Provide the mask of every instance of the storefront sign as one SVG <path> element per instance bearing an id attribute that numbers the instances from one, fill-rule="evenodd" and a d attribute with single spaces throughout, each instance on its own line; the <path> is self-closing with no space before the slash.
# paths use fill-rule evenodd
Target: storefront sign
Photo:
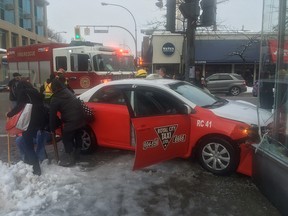
<path id="1" fill-rule="evenodd" d="M 175 51 L 175 46 L 171 43 L 165 43 L 162 47 L 162 51 L 164 55 L 169 56 L 173 55 Z"/>

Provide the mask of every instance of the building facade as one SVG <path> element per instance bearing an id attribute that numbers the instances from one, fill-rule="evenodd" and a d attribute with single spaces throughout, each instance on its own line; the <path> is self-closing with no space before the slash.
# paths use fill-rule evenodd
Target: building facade
<path id="1" fill-rule="evenodd" d="M 1 48 L 7 49 L 7 48 L 44 42 L 48 41 L 47 30 L 47 8 L 48 2 L 44 0 L 0 0 L 0 40 Z"/>
<path id="2" fill-rule="evenodd" d="M 205 78 L 215 73 L 236 73 L 241 74 L 246 81 L 248 85 L 252 86 L 254 82 L 258 77 L 260 53 L 261 35 L 260 33 L 228 33 L 214 32 L 214 34 L 200 33 L 196 33 L 195 48 L 195 65 L 202 73 Z M 142 54 L 144 61 L 150 68 L 150 72 L 154 73 L 161 67 L 165 67 L 170 76 L 176 75 L 183 78 L 185 69 L 185 46 L 186 48 L 185 37 L 183 34 L 175 34 L 168 32 L 160 32 L 158 33 L 154 33 L 150 38 L 150 44 L 145 40 L 146 47 L 142 48 Z M 143 51 L 147 51 L 144 54 Z"/>
<path id="3" fill-rule="evenodd" d="M 44 0 L 0 0 L 0 48 L 7 49 L 12 47 L 21 46 L 39 43 L 48 42 L 47 19 L 47 8 L 48 2 Z M 0 82 L 8 76 L 7 72 L 5 68 L 5 59 L 1 58 L 6 54 L 1 53 Z"/>

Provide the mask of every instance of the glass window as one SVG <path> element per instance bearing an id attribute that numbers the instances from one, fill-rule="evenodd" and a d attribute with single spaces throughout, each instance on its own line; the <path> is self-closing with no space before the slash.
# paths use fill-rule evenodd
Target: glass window
<path id="1" fill-rule="evenodd" d="M 66 72 L 67 70 L 67 60 L 66 56 L 58 56 L 54 59 L 56 59 L 56 68 L 57 72 L 60 68 L 63 68 Z"/>
<path id="2" fill-rule="evenodd" d="M 135 92 L 134 103 L 133 112 L 134 110 L 135 117 L 144 117 L 148 116 L 165 115 L 176 114 L 180 113 L 179 108 L 180 103 L 167 94 L 168 93 L 160 92 L 159 90 L 155 91 L 147 89 L 137 89 Z"/>
<path id="3" fill-rule="evenodd" d="M 89 67 L 89 55 L 85 54 L 71 54 L 70 58 L 71 62 L 71 70 L 74 71 L 88 71 Z"/>
<path id="4" fill-rule="evenodd" d="M 232 80 L 233 78 L 229 75 L 219 75 L 219 80 Z"/>
<path id="5" fill-rule="evenodd" d="M 18 41 L 18 35 L 13 33 L 11 35 L 11 39 L 12 47 L 16 47 L 19 46 Z"/>
<path id="6" fill-rule="evenodd" d="M 263 13 L 264 13 L 263 19 L 262 51 L 261 55 L 262 59 L 262 65 L 260 65 L 260 70 L 258 79 L 259 83 L 257 87 L 260 107 L 269 111 L 273 117 L 273 122 L 269 125 L 269 129 L 263 138 L 261 142 L 260 148 L 274 155 L 274 157 L 287 164 L 288 162 L 288 103 L 287 99 L 288 89 L 288 56 L 287 58 L 288 42 L 287 33 L 288 27 L 286 23 L 287 17 L 287 9 L 281 10 L 280 5 L 281 1 L 265 0 L 264 3 Z"/>
<path id="7" fill-rule="evenodd" d="M 103 103 L 111 104 L 126 105 L 122 90 L 121 89 L 109 86 L 108 87 L 104 87 L 96 92 L 90 99 L 90 102 Z"/>
<path id="8" fill-rule="evenodd" d="M 118 55 L 113 55 L 109 54 L 109 55 L 104 54 L 98 55 L 100 54 L 93 56 L 93 66 L 96 72 L 97 71 L 133 71 L 135 70 L 133 57 L 132 56 Z"/>
<path id="9" fill-rule="evenodd" d="M 212 95 L 205 92 L 201 89 L 195 86 L 189 84 L 185 82 L 176 82 L 178 83 L 170 84 L 169 86 L 170 88 L 190 101 L 195 104 L 199 106 L 206 107 L 210 105 L 215 103 L 215 102 L 219 101 L 219 97 L 218 99 L 217 97 Z"/>

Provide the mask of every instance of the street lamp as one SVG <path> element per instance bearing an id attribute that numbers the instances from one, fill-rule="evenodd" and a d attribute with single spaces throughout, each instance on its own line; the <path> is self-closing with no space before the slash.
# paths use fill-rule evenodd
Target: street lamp
<path id="1" fill-rule="evenodd" d="M 135 34 L 135 57 L 137 61 L 138 58 L 137 42 L 137 26 L 136 21 L 134 16 L 131 12 L 130 10 L 125 7 L 121 5 L 116 4 L 112 4 L 103 2 L 100 4 L 103 6 L 115 6 L 120 7 L 126 10 L 132 17 L 134 22 Z"/>

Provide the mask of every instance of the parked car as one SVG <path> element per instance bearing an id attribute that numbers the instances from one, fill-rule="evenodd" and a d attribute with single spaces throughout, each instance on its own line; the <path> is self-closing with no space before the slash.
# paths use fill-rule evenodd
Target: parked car
<path id="1" fill-rule="evenodd" d="M 1 85 L 0 83 L 0 92 L 7 91 L 8 90 L 7 85 Z"/>
<path id="2" fill-rule="evenodd" d="M 7 91 L 9 91 L 8 85 L 9 79 L 6 79 L 0 82 L 0 92 Z"/>
<path id="3" fill-rule="evenodd" d="M 233 73 L 232 74 L 226 73 L 216 73 L 206 78 L 206 81 L 207 87 L 211 93 L 224 93 L 229 94 L 233 96 L 237 96 L 238 95 L 242 92 L 246 92 L 247 90 L 246 82 L 241 75 Z"/>
<path id="4" fill-rule="evenodd" d="M 83 146 L 88 151 L 93 150 L 97 145 L 106 147 L 136 151 L 135 156 L 134 169 L 139 169 L 163 161 L 177 157 L 187 158 L 193 155 L 197 157 L 203 167 L 212 173 L 221 175 L 236 171 L 247 174 L 250 167 L 242 163 L 249 152 L 242 149 L 250 149 L 252 145 L 247 145 L 252 137 L 254 126 L 258 124 L 256 106 L 247 102 L 222 99 L 204 91 L 188 82 L 170 79 L 129 79 L 113 81 L 95 86 L 78 97 L 85 102 L 95 114 L 95 121 L 90 123 L 88 127 L 83 130 Z M 270 122 L 271 112 L 259 109 L 259 123 L 264 127 Z"/>

